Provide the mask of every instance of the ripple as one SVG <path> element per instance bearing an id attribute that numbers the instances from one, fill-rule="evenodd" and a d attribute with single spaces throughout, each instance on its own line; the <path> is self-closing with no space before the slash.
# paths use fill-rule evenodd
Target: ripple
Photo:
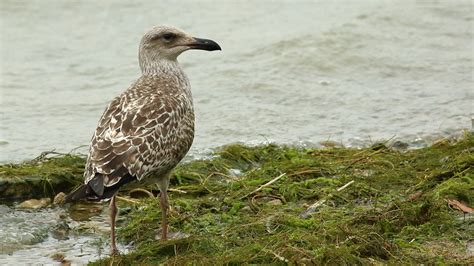
<path id="1" fill-rule="evenodd" d="M 85 264 L 89 261 L 100 259 L 108 254 L 108 234 L 109 226 L 107 221 L 108 216 L 102 204 L 73 204 L 69 210 L 58 208 L 49 208 L 33 211 L 17 210 L 4 205 L 0 205 L 0 248 L 0 265 L 37 264 L 50 264 L 55 263 L 52 257 L 58 253 L 64 255 L 65 259 L 74 264 Z M 129 246 L 119 245 L 121 252 L 128 252 Z M 93 208 L 96 212 L 90 212 Z"/>

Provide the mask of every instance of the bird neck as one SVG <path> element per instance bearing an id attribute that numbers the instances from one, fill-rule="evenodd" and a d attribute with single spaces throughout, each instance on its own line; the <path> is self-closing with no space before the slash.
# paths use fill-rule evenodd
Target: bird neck
<path id="1" fill-rule="evenodd" d="M 168 59 L 150 60 L 146 60 L 146 58 L 140 58 L 140 67 L 142 71 L 142 77 L 158 78 L 161 80 L 171 80 L 175 81 L 178 86 L 173 86 L 178 90 L 185 93 L 192 102 L 192 94 L 190 88 L 189 80 L 176 59 L 172 60 Z"/>
<path id="2" fill-rule="evenodd" d="M 140 58 L 140 66 L 143 75 L 182 75 L 182 71 L 180 66 L 177 60 L 165 59 L 156 59 Z"/>

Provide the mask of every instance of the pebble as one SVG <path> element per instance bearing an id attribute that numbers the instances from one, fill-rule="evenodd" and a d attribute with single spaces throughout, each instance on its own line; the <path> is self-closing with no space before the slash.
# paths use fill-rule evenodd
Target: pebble
<path id="1" fill-rule="evenodd" d="M 71 229 L 67 223 L 68 222 L 62 221 L 59 222 L 59 223 L 54 226 L 51 230 L 52 237 L 58 240 L 65 240 L 69 239 L 69 233 Z"/>
<path id="2" fill-rule="evenodd" d="M 27 200 L 21 203 L 17 206 L 17 208 L 30 209 L 38 209 L 46 207 L 51 204 L 51 199 L 47 198 L 44 198 L 40 199 L 33 199 Z"/>
<path id="3" fill-rule="evenodd" d="M 408 143 L 397 140 L 398 141 L 393 142 L 390 146 L 390 148 L 395 149 L 393 150 L 403 151 L 407 150 L 409 146 L 409 144 Z"/>
<path id="4" fill-rule="evenodd" d="M 66 196 L 66 194 L 62 192 L 59 193 L 55 196 L 53 201 L 53 205 L 61 205 L 63 202 Z"/>

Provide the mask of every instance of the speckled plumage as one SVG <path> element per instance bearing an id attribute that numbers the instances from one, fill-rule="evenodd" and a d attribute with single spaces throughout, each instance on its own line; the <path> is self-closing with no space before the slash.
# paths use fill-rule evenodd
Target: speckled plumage
<path id="1" fill-rule="evenodd" d="M 99 174 L 103 177 L 103 183 L 105 187 L 109 187 L 117 183 L 124 175 L 129 174 L 140 180 L 152 175 L 157 177 L 165 175 L 179 163 L 191 146 L 194 135 L 194 115 L 192 97 L 188 79 L 176 63 L 174 67 L 168 67 L 158 73 L 142 75 L 134 84 L 111 102 L 100 119 L 97 128 L 91 141 L 90 150 L 86 165 L 85 180 L 86 185 Z M 101 191 L 95 191 L 97 195 Z"/>

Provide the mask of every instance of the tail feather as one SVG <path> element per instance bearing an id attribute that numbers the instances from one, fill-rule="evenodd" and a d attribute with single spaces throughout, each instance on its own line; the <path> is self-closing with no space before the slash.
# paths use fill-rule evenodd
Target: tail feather
<path id="1" fill-rule="evenodd" d="M 90 185 L 97 186 L 93 183 L 89 182 L 88 184 L 84 184 L 79 187 L 67 195 L 62 203 L 68 203 L 76 201 L 85 198 L 89 200 L 95 200 L 95 201 L 103 199 L 109 198 L 115 195 L 122 186 L 135 180 L 137 180 L 132 176 L 128 174 L 122 177 L 121 177 L 120 181 L 113 185 L 108 187 L 102 185 L 101 193 L 99 196 Z"/>

